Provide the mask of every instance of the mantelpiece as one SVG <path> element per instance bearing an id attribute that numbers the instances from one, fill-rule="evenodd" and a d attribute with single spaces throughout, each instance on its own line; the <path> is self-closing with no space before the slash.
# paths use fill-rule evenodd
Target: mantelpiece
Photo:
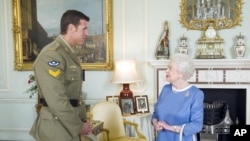
<path id="1" fill-rule="evenodd" d="M 191 79 L 189 79 L 189 82 L 195 84 L 197 87 L 202 88 L 214 88 L 233 89 L 237 88 L 246 89 L 246 111 L 250 111 L 250 60 L 246 59 L 195 59 L 195 69 L 196 69 L 195 73 Z M 163 85 L 167 83 L 165 80 L 165 70 L 168 64 L 168 60 L 149 60 L 148 63 L 155 69 L 155 73 L 154 77 L 156 78 L 157 84 L 157 93 L 158 95 L 160 91 L 163 86 Z M 246 123 L 250 125 L 250 112 L 246 112 Z"/>
<path id="2" fill-rule="evenodd" d="M 198 68 L 237 68 L 250 68 L 250 60 L 248 59 L 196 59 L 194 60 L 195 64 L 195 67 Z M 168 60 L 150 60 L 148 61 L 150 65 L 156 68 L 166 68 L 166 66 L 168 62 Z"/>

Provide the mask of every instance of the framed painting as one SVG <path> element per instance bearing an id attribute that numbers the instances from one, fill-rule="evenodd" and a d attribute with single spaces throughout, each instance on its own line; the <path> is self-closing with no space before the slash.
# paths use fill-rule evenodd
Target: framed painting
<path id="1" fill-rule="evenodd" d="M 91 18 L 88 25 L 88 31 L 89 35 L 85 41 L 84 45 L 75 47 L 75 51 L 81 63 L 82 68 L 85 70 L 113 70 L 113 47 L 112 42 L 113 38 L 112 31 L 112 0 L 93 0 L 89 1 L 85 0 L 76 0 L 72 1 L 64 0 L 57 1 L 45 0 L 12 0 L 13 22 L 14 46 L 15 60 L 14 65 L 14 69 L 19 71 L 32 70 L 33 63 L 37 56 L 44 46 L 51 42 L 55 37 L 59 35 L 60 31 L 60 19 L 62 15 L 66 10 L 72 9 L 79 10 Z"/>
<path id="2" fill-rule="evenodd" d="M 149 111 L 148 96 L 146 95 L 141 95 L 139 96 L 134 96 L 135 101 L 136 111 L 138 113 L 148 113 Z"/>
<path id="3" fill-rule="evenodd" d="M 113 96 L 106 96 L 106 101 L 114 102 L 115 103 L 119 105 L 119 96 L 117 95 Z"/>
<path id="4" fill-rule="evenodd" d="M 134 105 L 134 103 L 133 98 L 121 98 L 120 96 L 120 106 L 122 113 L 124 116 L 128 115 L 135 114 Z"/>

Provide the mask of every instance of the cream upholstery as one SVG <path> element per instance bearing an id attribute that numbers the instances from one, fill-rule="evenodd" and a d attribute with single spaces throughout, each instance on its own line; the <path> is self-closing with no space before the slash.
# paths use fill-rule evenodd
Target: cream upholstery
<path id="1" fill-rule="evenodd" d="M 146 137 L 138 130 L 138 125 L 129 121 L 125 121 L 122 116 L 121 110 L 119 106 L 116 103 L 107 101 L 101 101 L 103 102 L 99 102 L 92 106 L 90 112 L 92 120 L 98 120 L 104 122 L 104 130 L 106 130 L 106 132 L 102 132 L 97 136 L 98 140 L 99 141 L 146 141 Z M 125 131 L 124 124 L 126 124 L 134 126 L 138 137 L 128 137 L 125 135 Z"/>

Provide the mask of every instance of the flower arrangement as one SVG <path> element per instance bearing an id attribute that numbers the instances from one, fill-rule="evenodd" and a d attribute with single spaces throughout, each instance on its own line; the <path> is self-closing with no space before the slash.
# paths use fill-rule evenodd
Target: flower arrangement
<path id="1" fill-rule="evenodd" d="M 29 97 L 30 98 L 31 98 L 35 95 L 33 94 L 37 94 L 38 93 L 38 89 L 35 79 L 34 74 L 30 74 L 29 76 L 28 83 L 30 86 L 31 87 L 27 89 L 24 93 L 30 94 Z"/>

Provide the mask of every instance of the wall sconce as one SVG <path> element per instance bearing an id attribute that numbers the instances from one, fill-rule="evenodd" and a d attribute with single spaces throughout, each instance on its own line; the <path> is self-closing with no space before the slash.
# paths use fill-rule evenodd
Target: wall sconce
<path id="1" fill-rule="evenodd" d="M 111 81 L 113 83 L 118 83 L 123 84 L 123 89 L 120 93 L 120 97 L 133 97 L 133 92 L 130 90 L 129 85 L 131 83 L 133 83 L 141 81 L 140 77 L 138 76 L 135 65 L 135 60 L 119 60 L 115 61 L 115 70 L 114 75 Z"/>

